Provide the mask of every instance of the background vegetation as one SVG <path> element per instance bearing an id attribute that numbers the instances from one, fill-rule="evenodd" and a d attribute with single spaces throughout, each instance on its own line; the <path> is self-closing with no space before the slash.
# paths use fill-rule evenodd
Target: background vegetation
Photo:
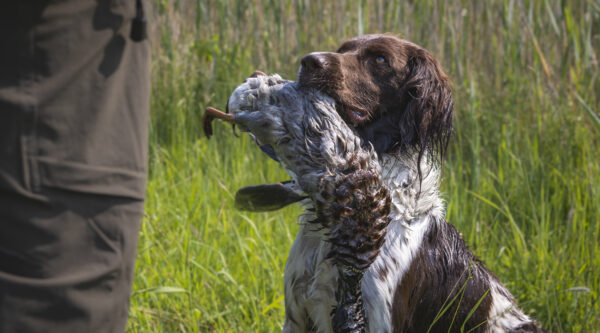
<path id="1" fill-rule="evenodd" d="M 215 124 L 215 137 L 208 141 L 202 137 L 200 118 L 206 106 L 224 107 L 231 90 L 256 69 L 294 79 L 301 55 L 318 50 L 334 51 L 341 40 L 363 33 L 392 32 L 426 47 L 438 58 L 454 82 L 456 129 L 445 164 L 443 187 L 448 209 L 448 219 L 463 233 L 465 241 L 518 298 L 521 306 L 553 332 L 600 332 L 600 70 L 600 0 L 391 1 L 225 0 L 152 0 L 152 100 L 151 151 L 146 214 L 140 237 L 136 276 L 128 332 L 280 332 L 283 320 L 283 269 L 289 248 L 295 238 L 297 206 L 271 213 L 250 214 L 233 209 L 233 194 L 242 186 L 288 179 L 279 166 L 265 157 L 247 137 L 235 138 L 228 125 Z"/>

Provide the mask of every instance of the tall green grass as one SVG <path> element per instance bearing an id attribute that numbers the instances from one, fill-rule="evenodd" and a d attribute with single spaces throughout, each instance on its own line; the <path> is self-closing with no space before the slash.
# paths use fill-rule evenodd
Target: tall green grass
<path id="1" fill-rule="evenodd" d="M 265 157 L 247 137 L 235 138 L 228 126 L 217 122 L 212 140 L 202 138 L 201 115 L 206 106 L 224 107 L 231 90 L 256 69 L 294 79 L 300 56 L 315 50 L 334 50 L 341 40 L 363 33 L 392 32 L 426 47 L 438 58 L 454 82 L 456 134 L 452 138 L 444 170 L 443 190 L 447 202 L 448 220 L 459 229 L 470 247 L 517 297 L 521 306 L 553 332 L 600 332 L 600 324 L 600 42 L 600 4 L 597 0 L 397 1 L 367 0 L 352 2 L 291 0 L 246 2 L 239 0 L 212 1 L 152 0 L 152 111 L 150 168 L 145 216 L 139 243 L 136 275 L 128 328 L 129 332 L 268 332 L 281 330 L 283 319 L 283 266 L 297 229 L 296 216 L 301 212 L 296 206 L 270 213 L 244 213 L 233 209 L 233 194 L 242 186 L 288 179 L 279 166 Z"/>

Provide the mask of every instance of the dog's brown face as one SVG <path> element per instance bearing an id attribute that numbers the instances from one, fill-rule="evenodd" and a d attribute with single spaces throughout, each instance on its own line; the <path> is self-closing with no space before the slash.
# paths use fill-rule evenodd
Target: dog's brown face
<path id="1" fill-rule="evenodd" d="M 301 86 L 317 89 L 329 95 L 336 100 L 339 112 L 346 122 L 357 127 L 359 134 L 373 145 L 378 153 L 390 153 L 415 147 L 419 153 L 438 153 L 437 158 L 442 156 L 452 129 L 452 120 L 453 106 L 449 80 L 437 61 L 424 49 L 410 42 L 387 35 L 366 35 L 345 41 L 335 53 L 326 52 L 312 53 L 302 58 L 298 79 Z"/>

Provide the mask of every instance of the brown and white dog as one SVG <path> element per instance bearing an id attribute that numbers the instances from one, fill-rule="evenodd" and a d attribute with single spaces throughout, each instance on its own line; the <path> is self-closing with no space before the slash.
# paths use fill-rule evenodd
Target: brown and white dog
<path id="1" fill-rule="evenodd" d="M 337 103 L 338 111 L 346 122 L 355 126 L 361 138 L 372 144 L 380 158 L 383 182 L 390 192 L 392 206 L 385 241 L 379 254 L 362 279 L 362 295 L 366 313 L 369 332 L 416 332 L 457 331 L 508 332 L 538 332 L 543 331 L 517 307 L 510 293 L 498 280 L 467 248 L 455 228 L 445 221 L 444 206 L 439 194 L 439 162 L 443 159 L 448 140 L 452 131 L 453 103 L 449 80 L 439 64 L 428 51 L 410 42 L 387 35 L 367 35 L 345 41 L 335 53 L 312 53 L 302 58 L 298 78 L 300 85 L 317 89 L 332 97 Z M 286 298 L 286 321 L 284 331 L 329 331 L 330 309 L 334 306 L 331 268 L 323 261 L 326 244 L 310 236 L 310 227 L 303 226 L 291 250 L 285 272 Z M 460 295 L 446 311 L 440 316 L 441 311 L 456 295 Z"/>
<path id="2" fill-rule="evenodd" d="M 302 58 L 297 83 L 284 85 L 278 76 L 251 80 L 235 92 L 229 101 L 230 109 L 243 129 L 252 133 L 270 156 L 278 158 L 296 181 L 275 186 L 241 189 L 239 200 L 267 205 L 278 200 L 284 202 L 271 207 L 278 208 L 291 202 L 303 200 L 308 212 L 300 217 L 301 227 L 289 255 L 284 275 L 286 316 L 283 332 L 362 332 L 545 332 L 517 307 L 514 298 L 492 273 L 468 250 L 456 229 L 445 221 L 444 205 L 439 193 L 440 167 L 452 129 L 453 105 L 449 79 L 429 52 L 413 43 L 388 35 L 365 35 L 345 42 L 336 52 L 312 53 Z"/>

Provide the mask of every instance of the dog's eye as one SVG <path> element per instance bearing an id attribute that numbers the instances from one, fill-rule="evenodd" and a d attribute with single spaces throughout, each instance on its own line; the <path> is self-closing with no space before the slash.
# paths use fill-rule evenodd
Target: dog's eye
<path id="1" fill-rule="evenodd" d="M 375 58 L 376 63 L 378 64 L 382 64 L 386 63 L 386 59 L 382 56 L 379 56 Z"/>

